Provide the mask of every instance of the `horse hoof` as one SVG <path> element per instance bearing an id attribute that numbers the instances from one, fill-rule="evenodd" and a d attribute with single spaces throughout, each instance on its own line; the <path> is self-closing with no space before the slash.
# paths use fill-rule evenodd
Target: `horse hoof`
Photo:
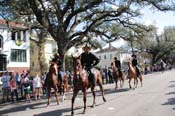
<path id="1" fill-rule="evenodd" d="M 84 110 L 83 113 L 84 115 L 86 112 L 86 110 Z"/>
<path id="2" fill-rule="evenodd" d="M 90 107 L 94 108 L 95 106 L 95 104 L 94 104 Z"/>
<path id="3" fill-rule="evenodd" d="M 71 116 L 74 116 L 74 112 L 73 113 L 72 111 Z"/>
<path id="4" fill-rule="evenodd" d="M 103 101 L 106 102 L 106 100 L 103 96 Z"/>

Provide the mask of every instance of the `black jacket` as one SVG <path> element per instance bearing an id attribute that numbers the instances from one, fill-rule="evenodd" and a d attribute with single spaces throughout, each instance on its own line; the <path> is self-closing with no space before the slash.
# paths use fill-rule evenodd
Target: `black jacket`
<path id="1" fill-rule="evenodd" d="M 133 59 L 132 62 L 132 66 L 137 66 L 138 64 L 137 59 Z"/>
<path id="2" fill-rule="evenodd" d="M 119 69 L 121 69 L 121 62 L 118 60 L 113 61 L 115 62 L 115 66 Z"/>
<path id="3" fill-rule="evenodd" d="M 81 62 L 82 66 L 87 68 L 91 68 L 95 66 L 99 63 L 99 59 L 93 54 L 90 52 L 86 53 L 85 51 L 84 53 L 82 53 L 80 57 L 81 57 Z"/>

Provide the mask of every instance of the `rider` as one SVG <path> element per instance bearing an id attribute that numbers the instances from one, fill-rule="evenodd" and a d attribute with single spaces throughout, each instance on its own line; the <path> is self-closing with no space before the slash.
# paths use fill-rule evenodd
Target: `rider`
<path id="1" fill-rule="evenodd" d="M 121 64 L 120 60 L 117 59 L 117 57 L 114 57 L 114 61 L 115 65 L 116 66 L 118 70 L 120 75 L 122 74 L 121 69 Z"/>
<path id="2" fill-rule="evenodd" d="M 134 54 L 131 56 L 133 57 L 132 62 L 132 66 L 135 67 L 137 74 L 137 76 L 140 76 L 141 74 L 138 68 L 138 64 L 136 55 Z"/>
<path id="3" fill-rule="evenodd" d="M 99 63 L 99 59 L 93 54 L 90 52 L 91 48 L 89 44 L 88 46 L 87 44 L 82 48 L 84 52 L 80 55 L 81 61 L 81 63 L 83 67 L 89 74 L 88 78 L 90 82 L 91 82 L 94 87 L 96 82 L 94 74 L 92 73 L 91 69 Z"/>
<path id="4" fill-rule="evenodd" d="M 57 72 L 58 76 L 58 80 L 59 78 L 61 85 L 62 83 L 62 78 L 60 72 L 60 71 L 62 67 L 62 61 L 60 57 L 59 53 L 55 53 L 51 61 L 52 62 L 57 64 L 58 71 L 57 69 L 58 73 Z"/>

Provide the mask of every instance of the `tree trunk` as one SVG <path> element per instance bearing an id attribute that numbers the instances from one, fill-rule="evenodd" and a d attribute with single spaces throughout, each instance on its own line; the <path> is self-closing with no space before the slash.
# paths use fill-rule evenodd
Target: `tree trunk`
<path id="1" fill-rule="evenodd" d="M 44 34 L 42 30 L 38 35 L 39 36 L 38 47 L 39 47 L 38 50 L 39 48 L 38 52 L 38 56 L 39 68 L 40 70 L 39 71 L 40 75 L 44 73 L 45 69 L 45 61 L 44 48 L 45 43 Z"/>

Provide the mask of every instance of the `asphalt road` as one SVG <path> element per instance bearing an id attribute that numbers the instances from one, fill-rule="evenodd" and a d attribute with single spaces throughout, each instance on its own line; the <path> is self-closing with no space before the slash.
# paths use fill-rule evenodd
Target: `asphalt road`
<path id="1" fill-rule="evenodd" d="M 116 85 L 112 84 L 104 85 L 105 91 L 105 96 L 108 102 L 104 103 L 101 96 L 99 91 L 98 93 L 98 86 L 97 89 L 96 107 L 92 108 L 90 107 L 92 104 L 92 94 L 88 92 L 87 105 L 87 110 L 86 114 L 82 114 L 83 110 L 83 101 L 81 92 L 77 97 L 75 103 L 75 115 L 78 116 L 175 116 L 175 70 L 170 70 L 172 71 L 168 71 L 161 73 L 162 72 L 146 75 L 144 76 L 143 87 L 138 86 L 138 88 L 134 89 L 129 89 L 128 80 L 125 81 L 124 87 L 117 90 L 114 89 Z M 27 103 L 23 101 L 16 103 L 12 104 L 8 103 L 0 105 L 0 116 L 70 116 L 71 112 L 71 101 L 72 93 L 68 93 L 66 101 L 60 102 L 60 105 L 56 105 L 55 99 L 56 98 L 52 97 L 52 101 L 50 106 L 46 107 L 47 100 L 43 99 L 38 101 L 32 101 L 31 103 Z"/>

